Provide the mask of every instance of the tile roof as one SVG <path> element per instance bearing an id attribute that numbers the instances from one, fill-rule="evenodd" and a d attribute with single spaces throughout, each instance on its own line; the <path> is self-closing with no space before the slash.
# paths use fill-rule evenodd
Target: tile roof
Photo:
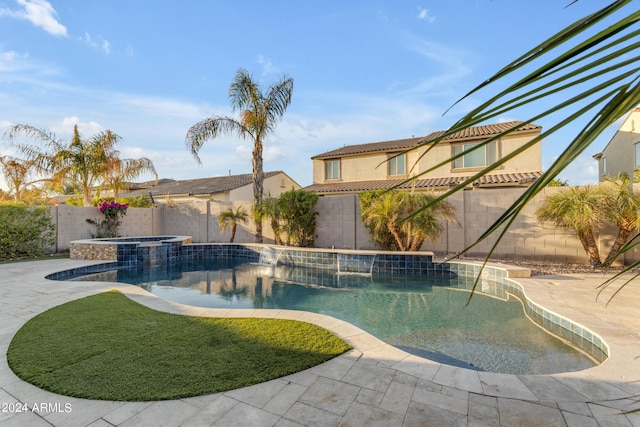
<path id="1" fill-rule="evenodd" d="M 358 193 L 369 190 L 384 189 L 389 189 L 397 186 L 402 189 L 436 189 L 454 186 L 465 181 L 469 176 L 459 177 L 425 178 L 402 184 L 404 179 L 386 180 L 377 180 L 348 182 L 315 184 L 305 187 L 304 190 L 313 191 L 319 194 L 335 194 Z M 543 172 L 526 172 L 522 173 L 511 173 L 497 174 L 484 176 L 473 182 L 473 187 L 508 186 L 518 186 L 527 184 L 533 182 L 541 176 Z"/>
<path id="2" fill-rule="evenodd" d="M 417 146 L 422 143 L 434 139 L 446 132 L 444 131 L 436 131 L 426 136 L 397 140 L 362 144 L 345 146 L 341 148 L 329 151 L 312 157 L 312 159 L 335 158 L 351 155 L 375 152 L 384 152 L 404 150 Z M 508 130 L 514 126 L 524 122 L 518 121 L 509 122 L 471 127 L 462 131 L 452 134 L 442 140 L 449 142 L 461 140 L 465 140 L 484 139 Z M 527 132 L 541 129 L 541 126 L 533 124 L 525 124 L 511 133 Z"/>
<path id="3" fill-rule="evenodd" d="M 176 180 L 164 179 L 160 180 L 157 186 L 145 188 L 129 192 L 122 196 L 129 197 L 139 195 L 148 195 L 150 191 L 153 196 L 178 195 L 205 195 L 226 192 L 243 186 L 252 184 L 252 174 L 234 175 L 186 180 Z M 264 179 L 280 174 L 285 174 L 282 171 L 264 172 Z"/>

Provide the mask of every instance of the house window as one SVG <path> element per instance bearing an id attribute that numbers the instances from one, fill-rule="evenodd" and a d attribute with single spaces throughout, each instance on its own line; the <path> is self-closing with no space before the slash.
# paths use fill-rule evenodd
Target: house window
<path id="1" fill-rule="evenodd" d="M 325 160 L 325 180 L 335 180 L 340 179 L 340 159 L 334 159 L 332 160 Z"/>
<path id="2" fill-rule="evenodd" d="M 635 168 L 636 168 L 640 167 L 640 142 L 636 143 L 635 144 Z"/>
<path id="3" fill-rule="evenodd" d="M 453 164 L 453 168 L 464 168 L 485 167 L 497 161 L 498 157 L 498 146 L 497 141 L 493 141 L 454 160 Z M 479 144 L 460 144 L 452 146 L 452 152 L 454 156 L 469 151 Z"/>
<path id="4" fill-rule="evenodd" d="M 406 153 L 401 153 L 403 154 L 390 155 L 388 161 L 388 175 L 406 175 Z"/>

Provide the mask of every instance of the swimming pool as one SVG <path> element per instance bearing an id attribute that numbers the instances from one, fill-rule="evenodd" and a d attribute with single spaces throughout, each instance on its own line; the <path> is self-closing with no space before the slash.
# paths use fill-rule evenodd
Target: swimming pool
<path id="1" fill-rule="evenodd" d="M 188 305 L 218 308 L 262 308 L 303 310 L 325 314 L 350 322 L 383 340 L 408 352 L 446 364 L 485 371 L 518 374 L 543 374 L 580 370 L 595 366 L 591 359 L 535 324 L 525 315 L 522 302 L 510 292 L 498 292 L 491 296 L 478 292 L 466 306 L 474 279 L 463 275 L 451 274 L 431 275 L 372 273 L 372 263 L 364 265 L 346 264 L 345 259 L 338 270 L 277 265 L 277 259 L 262 259 L 262 263 L 228 258 L 222 259 L 117 268 L 78 278 L 82 280 L 113 281 L 135 284 L 163 298 Z"/>

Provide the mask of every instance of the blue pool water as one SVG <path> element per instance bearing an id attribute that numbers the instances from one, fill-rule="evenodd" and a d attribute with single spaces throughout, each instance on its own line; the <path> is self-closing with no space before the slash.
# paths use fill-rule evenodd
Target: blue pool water
<path id="1" fill-rule="evenodd" d="M 472 369 L 515 374 L 543 374 L 581 370 L 595 365 L 591 359 L 534 324 L 524 315 L 521 302 L 515 298 L 503 300 L 476 293 L 468 305 L 472 279 L 440 276 L 341 274 L 327 270 L 265 265 L 227 260 L 223 262 L 186 263 L 143 268 L 121 268 L 82 277 L 78 280 L 112 281 L 135 284 L 163 298 L 183 304 L 214 308 L 258 308 L 302 310 L 329 315 L 349 322 L 393 345 L 411 353 L 443 363 Z"/>

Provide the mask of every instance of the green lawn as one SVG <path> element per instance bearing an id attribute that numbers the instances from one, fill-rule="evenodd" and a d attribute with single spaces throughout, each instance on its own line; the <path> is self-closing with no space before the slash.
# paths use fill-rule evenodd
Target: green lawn
<path id="1" fill-rule="evenodd" d="M 140 401 L 174 399 L 214 393 L 251 385 L 300 371 L 335 357 L 349 350 L 350 346 L 325 329 L 307 323 L 289 320 L 248 318 L 232 319 L 193 317 L 158 312 L 136 303 L 118 292 L 112 291 L 73 301 L 46 311 L 27 322 L 14 337 L 7 352 L 9 366 L 20 378 L 46 390 L 65 395 L 93 399 L 125 401 Z"/>

